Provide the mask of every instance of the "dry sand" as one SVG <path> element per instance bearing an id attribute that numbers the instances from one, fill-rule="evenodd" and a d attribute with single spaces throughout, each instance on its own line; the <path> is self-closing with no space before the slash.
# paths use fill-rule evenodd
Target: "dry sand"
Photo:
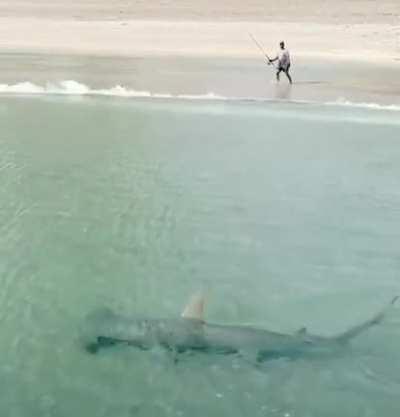
<path id="1" fill-rule="evenodd" d="M 223 0 L 218 2 L 206 0 L 46 0 L 2 0 L 0 4 L 0 51 L 18 51 L 140 56 L 144 55 L 239 56 L 250 56 L 257 53 L 248 37 L 248 30 L 256 34 L 268 51 L 274 52 L 279 39 L 285 39 L 293 53 L 300 56 L 342 57 L 358 60 L 396 60 L 400 58 L 400 0 L 383 0 L 378 2 L 373 0 L 283 0 L 278 2 L 255 0 Z"/>
<path id="2" fill-rule="evenodd" d="M 30 17 L 35 17 L 56 19 L 101 20 L 135 20 L 139 19 L 150 20 L 229 21 L 293 22 L 355 24 L 375 23 L 399 25 L 400 4 L 398 0 L 283 0 L 276 1 L 266 0 L 156 0 L 1 0 L 0 5 L 0 16 L 13 18 Z"/>
<path id="3" fill-rule="evenodd" d="M 0 51 L 12 51 L 93 54 L 98 55 L 127 55 L 131 56 L 150 55 L 231 56 L 253 56 L 259 53 L 255 48 L 248 35 L 249 30 L 255 34 L 269 53 L 275 53 L 278 40 L 285 39 L 291 51 L 298 56 L 314 56 L 374 61 L 379 60 L 395 61 L 400 58 L 399 27 L 386 24 L 356 24 L 346 25 L 342 24 L 296 23 L 229 22 L 161 21 L 84 21 L 22 18 L 2 18 L 0 22 Z"/>

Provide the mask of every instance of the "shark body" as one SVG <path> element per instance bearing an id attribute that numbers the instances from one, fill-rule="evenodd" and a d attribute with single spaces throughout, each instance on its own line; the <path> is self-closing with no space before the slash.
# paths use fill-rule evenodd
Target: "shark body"
<path id="1" fill-rule="evenodd" d="M 124 344 L 145 350 L 160 346 L 177 353 L 192 351 L 225 354 L 240 354 L 244 352 L 249 352 L 255 355 L 257 361 L 283 357 L 293 359 L 297 357 L 325 355 L 342 348 L 352 339 L 382 321 L 386 313 L 387 308 L 360 324 L 346 331 L 335 336 L 327 337 L 310 334 L 305 327 L 292 334 L 288 334 L 271 331 L 249 326 L 215 324 L 206 322 L 203 318 L 204 300 L 196 296 L 184 311 L 181 317 L 174 319 L 129 318 L 117 315 L 108 310 L 96 315 L 97 329 L 94 337 L 85 347 L 91 353 L 96 353 L 104 348 Z M 395 297 L 388 306 L 393 305 L 399 297 Z"/>

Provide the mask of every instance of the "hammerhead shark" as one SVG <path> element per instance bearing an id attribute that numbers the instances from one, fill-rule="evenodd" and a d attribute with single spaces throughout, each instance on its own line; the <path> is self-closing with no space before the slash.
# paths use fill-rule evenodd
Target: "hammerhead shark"
<path id="1" fill-rule="evenodd" d="M 118 345 L 127 345 L 144 350 L 152 349 L 157 346 L 163 347 L 177 354 L 190 351 L 225 354 L 253 354 L 257 363 L 270 359 L 282 358 L 295 359 L 299 357 L 318 356 L 332 353 L 344 347 L 354 338 L 383 320 L 389 308 L 398 300 L 398 296 L 394 297 L 386 308 L 367 320 L 337 335 L 328 337 L 311 334 L 304 326 L 292 334 L 287 334 L 244 325 L 228 325 L 208 323 L 204 319 L 204 310 L 205 300 L 203 295 L 196 295 L 190 301 L 183 311 L 180 317 L 173 319 L 129 318 L 115 314 L 110 310 L 104 310 L 91 316 L 92 323 L 96 324 L 95 334 L 86 346 L 86 350 L 91 353 L 97 353 L 102 349 Z"/>

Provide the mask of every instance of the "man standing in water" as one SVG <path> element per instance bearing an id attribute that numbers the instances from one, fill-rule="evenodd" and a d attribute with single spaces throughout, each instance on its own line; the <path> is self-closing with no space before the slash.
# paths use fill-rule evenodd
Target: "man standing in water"
<path id="1" fill-rule="evenodd" d="M 280 73 L 283 72 L 285 73 L 291 85 L 292 83 L 292 79 L 289 73 L 290 63 L 290 58 L 289 51 L 285 48 L 285 44 L 282 40 L 280 43 L 280 49 L 276 57 L 272 59 L 268 59 L 270 64 L 275 61 L 279 61 L 277 63 L 277 69 L 276 76 L 278 83 L 280 79 Z"/>

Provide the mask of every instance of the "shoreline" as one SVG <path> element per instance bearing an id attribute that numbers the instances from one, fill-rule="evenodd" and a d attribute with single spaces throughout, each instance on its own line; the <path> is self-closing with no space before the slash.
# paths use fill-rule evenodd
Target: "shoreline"
<path id="1" fill-rule="evenodd" d="M 70 80 L 65 80 L 55 84 L 37 85 L 26 82 L 8 86 L 8 90 L 5 90 L 5 85 L 0 83 L 0 98 L 24 98 L 47 97 L 95 98 L 132 100 L 136 102 L 152 102 L 169 103 L 178 102 L 214 104 L 221 105 L 225 104 L 240 105 L 279 105 L 304 106 L 324 108 L 341 108 L 343 111 L 348 108 L 373 111 L 400 112 L 400 104 L 381 104 L 373 102 L 354 102 L 346 100 L 328 101 L 317 101 L 297 100 L 263 97 L 225 97 L 216 95 L 209 93 L 202 95 L 188 95 L 182 94 L 174 95 L 162 93 L 153 93 L 146 91 L 138 91 L 126 89 L 121 86 L 116 86 L 110 89 L 93 89 L 89 86 Z"/>
<path id="2" fill-rule="evenodd" d="M 260 59 L 240 58 L 168 57 L 123 57 L 119 56 L 107 57 L 72 55 L 1 53 L 0 58 L 0 96 L 9 93 L 29 94 L 44 90 L 44 94 L 62 93 L 86 94 L 88 89 L 115 93 L 122 96 L 192 96 L 246 100 L 287 101 L 304 101 L 318 103 L 340 102 L 369 103 L 388 106 L 393 105 L 400 106 L 400 83 L 397 76 L 399 67 L 376 63 L 372 66 L 361 62 L 349 62 L 345 65 L 332 66 L 331 61 L 302 59 L 297 56 L 293 68 L 294 85 L 290 86 L 283 75 L 280 84 L 276 84 L 274 71 Z M 68 80 L 73 83 L 62 83 Z"/>

